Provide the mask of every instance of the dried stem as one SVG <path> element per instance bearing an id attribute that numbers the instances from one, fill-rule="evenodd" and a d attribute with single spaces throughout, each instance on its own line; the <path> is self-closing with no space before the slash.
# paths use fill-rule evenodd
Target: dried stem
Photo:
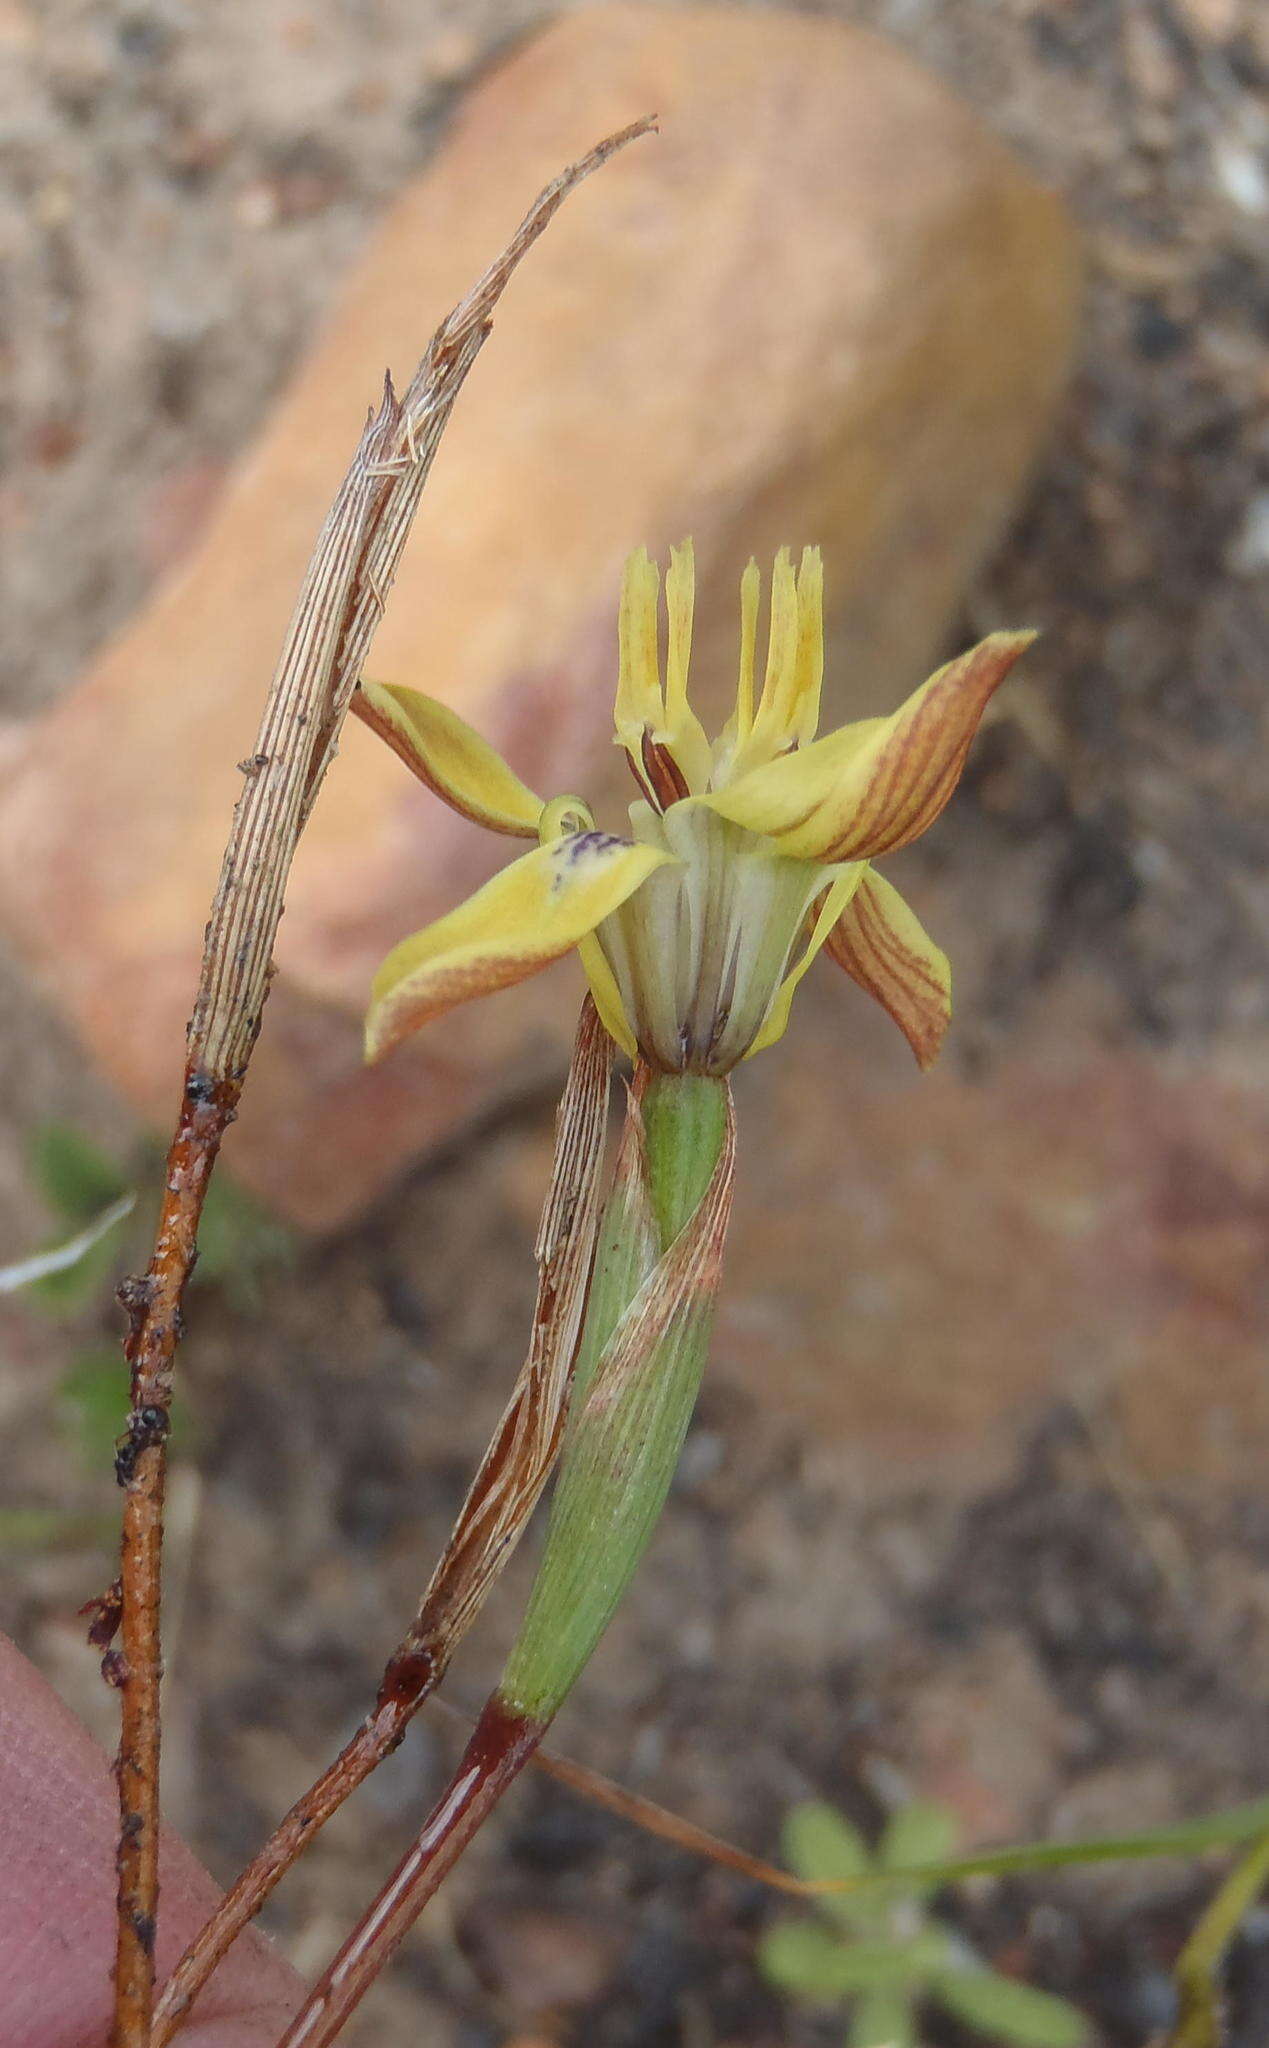
<path id="1" fill-rule="evenodd" d="M 130 1326 L 125 1348 L 131 1371 L 131 1407 L 116 1466 L 125 1491 L 120 1585 L 93 1606 L 92 1639 L 105 1647 L 122 1623 L 122 1654 L 109 1651 L 103 1669 L 123 1694 L 117 1768 L 121 1810 L 113 2048 L 150 2048 L 158 1863 L 160 1578 L 166 1446 L 183 1291 L 193 1264 L 203 1199 L 223 1136 L 236 1112 L 271 975 L 272 951 L 294 852 L 330 761 L 444 426 L 463 382 L 488 333 L 494 307 L 512 271 L 574 185 L 652 123 L 645 120 L 606 140 L 544 190 L 503 254 L 439 328 L 402 398 L 388 380 L 318 540 L 284 644 L 234 819 L 211 915 L 189 1036 L 185 1080 L 150 1269 L 120 1291 Z"/>
<path id="2" fill-rule="evenodd" d="M 181 1958 L 156 2004 L 151 2048 L 163 2048 L 208 1977 L 299 1855 L 348 1796 L 398 1744 L 410 1719 L 434 1690 L 530 1517 L 557 1455 L 594 1251 L 612 1047 L 588 996 L 583 1009 L 567 1086 L 558 1112 L 553 1170 L 536 1249 L 541 1274 L 531 1339 L 524 1366 L 410 1629 L 385 1668 L 374 1708 L 325 1772 L 291 1808 Z"/>

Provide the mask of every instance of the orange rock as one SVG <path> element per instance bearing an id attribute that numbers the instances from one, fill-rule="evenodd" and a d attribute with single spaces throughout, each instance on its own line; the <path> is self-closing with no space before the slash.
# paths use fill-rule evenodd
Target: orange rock
<path id="1" fill-rule="evenodd" d="M 309 548 L 386 362 L 408 372 L 437 320 L 497 250 L 539 185 L 606 131 L 655 108 L 663 135 L 633 147 L 574 197 L 512 286 L 438 458 L 415 537 L 371 660 L 375 673 L 443 695 L 511 754 L 526 779 L 547 791 L 615 789 L 609 734 L 616 578 L 626 549 L 695 533 L 701 576 L 697 674 L 732 672 L 736 579 L 746 556 L 814 538 L 827 552 L 837 716 L 904 693 L 928 664 L 959 595 L 1011 506 L 1067 362 L 1075 296 L 1072 234 L 1060 208 L 948 92 L 885 42 L 830 21 L 708 8 L 667 13 L 619 5 L 569 16 L 522 49 L 472 93 L 435 165 L 397 202 L 341 295 L 326 333 L 228 488 L 192 556 L 7 765 L 0 819 L 0 912 L 108 1074 L 157 1125 L 172 1115 L 201 938 L 237 778 Z M 278 949 L 278 979 L 229 1160 L 292 1218 L 327 1226 L 363 1205 L 406 1160 L 561 1047 L 572 1005 L 554 979 L 436 1027 L 379 1073 L 361 1071 L 358 1022 L 371 972 L 391 943 L 464 893 L 504 851 L 445 812 L 365 732 L 352 730 L 299 855 Z"/>

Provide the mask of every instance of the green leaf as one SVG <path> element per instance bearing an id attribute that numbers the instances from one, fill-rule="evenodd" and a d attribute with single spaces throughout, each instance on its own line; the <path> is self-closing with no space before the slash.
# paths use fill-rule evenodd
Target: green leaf
<path id="1" fill-rule="evenodd" d="M 62 1377 L 59 1394 L 86 1465 L 109 1469 L 113 1457 L 115 1441 L 123 1429 L 128 1407 L 128 1373 L 119 1346 L 99 1346 L 75 1355 Z"/>
<path id="2" fill-rule="evenodd" d="M 805 1998 L 825 2002 L 882 1989 L 918 1989 L 947 1966 L 951 1946 L 946 1935 L 931 1931 L 903 1941 L 842 1941 L 817 1922 L 788 1919 L 775 1923 L 758 1948 L 761 1967 L 772 1983 Z"/>
<path id="3" fill-rule="evenodd" d="M 195 1277 L 220 1284 L 235 1307 L 249 1311 L 259 1306 L 262 1281 L 269 1270 L 291 1263 L 294 1256 L 294 1241 L 287 1229 L 241 1188 L 222 1174 L 212 1181 L 207 1193 L 199 1229 L 199 1261 Z"/>
<path id="4" fill-rule="evenodd" d="M 785 1818 L 782 1839 L 786 1860 L 799 1877 L 811 1881 L 859 1876 L 868 1871 L 871 1865 L 870 1851 L 860 1832 L 834 1808 L 822 1802 L 803 1802 L 793 1807 Z"/>
<path id="5" fill-rule="evenodd" d="M 803 1802 L 789 1811 L 781 1833 L 785 1859 L 797 1875 L 810 1882 L 867 1876 L 872 1870 L 871 1853 L 861 1833 L 833 1807 L 821 1802 Z M 844 1924 L 862 1933 L 875 1933 L 886 1925 L 890 1901 L 851 1893 L 828 1894 L 814 1900 L 814 1905 L 836 1924 Z"/>
<path id="6" fill-rule="evenodd" d="M 949 1971 L 938 1978 L 932 1993 L 948 2012 L 976 2031 L 1013 2048 L 1077 2048 L 1089 2038 L 1088 2020 L 1076 2007 L 1057 1997 L 984 1968 Z"/>
<path id="7" fill-rule="evenodd" d="M 52 1121 L 40 1125 L 30 1143 L 29 1170 L 49 1209 L 70 1225 L 84 1226 L 126 1192 L 126 1180 L 119 1167 L 82 1132 L 72 1126 Z"/>
<path id="8" fill-rule="evenodd" d="M 59 1548 L 89 1544 L 95 1547 L 103 1547 L 107 1556 L 118 1549 L 118 1513 L 72 1513 L 63 1509 L 30 1507 L 26 1508 L 0 1508 L 0 1553 L 30 1551 L 45 1553 Z"/>
<path id="9" fill-rule="evenodd" d="M 801 1998 L 835 2000 L 843 1994 L 837 1965 L 845 1950 L 842 1941 L 817 1920 L 785 1918 L 776 1921 L 764 1934 L 759 1944 L 758 1961 L 763 1974 L 775 1987 Z"/>
<path id="10" fill-rule="evenodd" d="M 56 1545 L 64 1535 L 66 1518 L 58 1509 L 39 1507 L 0 1508 L 0 1546 L 7 1554 L 22 1551 L 46 1551 Z"/>
<path id="11" fill-rule="evenodd" d="M 877 1861 L 884 1869 L 893 1870 L 913 1865 L 942 1863 L 951 1855 L 957 1837 L 957 1822 L 950 1810 L 933 1802 L 915 1801 L 893 1812 L 878 1844 Z M 934 1887 L 921 1883 L 913 1889 L 924 1892 Z"/>
<path id="12" fill-rule="evenodd" d="M 917 2038 L 911 1998 L 905 1991 L 890 1989 L 875 1989 L 864 1996 L 855 2009 L 848 2032 L 848 2048 L 916 2048 Z"/>

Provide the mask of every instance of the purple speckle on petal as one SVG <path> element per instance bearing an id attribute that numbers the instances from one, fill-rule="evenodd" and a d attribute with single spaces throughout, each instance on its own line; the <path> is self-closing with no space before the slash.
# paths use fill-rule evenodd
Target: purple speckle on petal
<path id="1" fill-rule="evenodd" d="M 616 835 L 595 829 L 574 834 L 561 842 L 569 867 L 580 861 L 626 843 Z"/>

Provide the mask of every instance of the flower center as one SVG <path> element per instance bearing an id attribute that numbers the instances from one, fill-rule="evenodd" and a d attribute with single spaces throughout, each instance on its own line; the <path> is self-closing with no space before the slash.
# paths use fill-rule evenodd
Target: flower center
<path id="1" fill-rule="evenodd" d="M 824 877 L 819 866 L 779 855 L 771 843 L 692 801 L 674 803 L 662 816 L 643 802 L 630 807 L 635 838 L 671 852 L 675 863 L 656 869 L 628 900 L 598 926 L 596 936 L 616 980 L 624 1011 L 646 1060 L 665 1071 L 724 1075 L 746 1055 L 766 1020 Z"/>

